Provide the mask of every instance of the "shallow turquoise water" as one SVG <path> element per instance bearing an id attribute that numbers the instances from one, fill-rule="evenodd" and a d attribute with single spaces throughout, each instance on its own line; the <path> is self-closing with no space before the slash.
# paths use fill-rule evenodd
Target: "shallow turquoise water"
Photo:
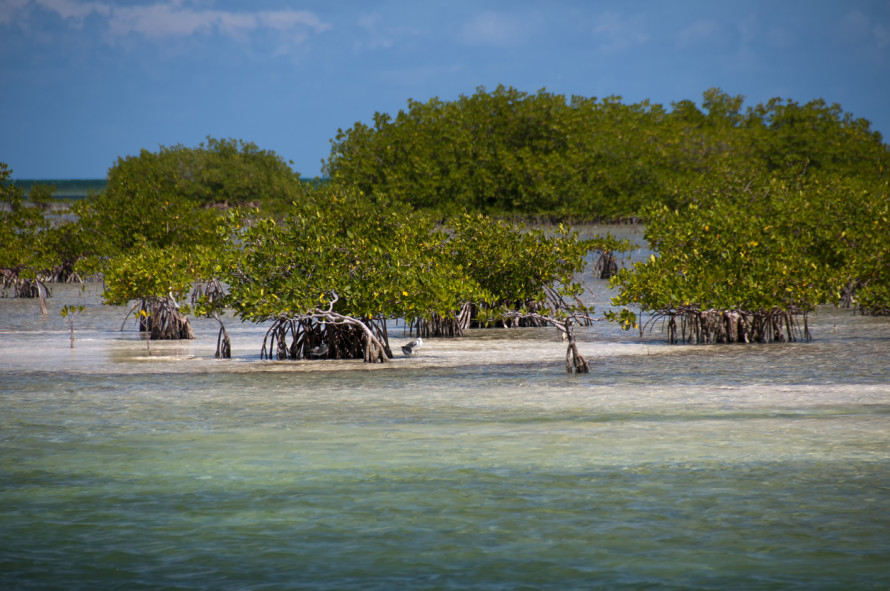
<path id="1" fill-rule="evenodd" d="M 119 333 L 120 310 L 92 307 L 81 317 L 74 350 L 59 319 L 38 320 L 22 302 L 0 299 L 0 576 L 5 589 L 883 589 L 890 583 L 890 322 L 825 310 L 813 317 L 814 342 L 803 345 L 670 347 L 654 336 L 621 335 L 605 324 L 583 330 L 580 349 L 593 361 L 594 374 L 570 377 L 563 372 L 564 346 L 546 330 L 478 331 L 463 339 L 431 341 L 420 357 L 373 368 L 350 362 L 260 362 L 261 328 L 233 325 L 235 360 L 214 360 L 215 328 L 199 323 L 196 342 L 145 344 L 132 331 Z"/>

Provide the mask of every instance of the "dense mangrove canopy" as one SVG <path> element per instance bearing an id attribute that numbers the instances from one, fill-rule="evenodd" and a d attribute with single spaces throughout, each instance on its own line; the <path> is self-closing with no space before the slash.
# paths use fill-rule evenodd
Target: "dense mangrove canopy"
<path id="1" fill-rule="evenodd" d="M 426 102 L 409 100 L 407 108 L 394 115 L 375 113 L 371 124 L 359 122 L 336 134 L 325 170 L 332 178 L 354 184 L 368 194 L 378 191 L 417 207 L 443 210 L 464 208 L 498 214 L 545 215 L 573 219 L 612 219 L 639 216 L 645 206 L 657 203 L 675 207 L 686 202 L 690 188 L 725 168 L 801 173 L 816 170 L 839 175 L 877 175 L 886 178 L 890 169 L 890 150 L 868 123 L 818 99 L 805 104 L 776 98 L 743 110 L 743 97 L 731 96 L 716 88 L 704 92 L 701 111 L 692 100 L 673 102 L 670 109 L 647 101 L 625 105 L 620 97 L 592 98 L 555 94 L 542 90 L 533 95 L 501 86 L 491 92 L 479 87 L 476 93 L 451 102 L 434 98 Z"/>
<path id="2" fill-rule="evenodd" d="M 821 302 L 856 306 L 865 313 L 887 314 L 890 305 L 890 185 L 853 178 L 838 178 L 824 172 L 802 176 L 790 181 L 773 174 L 725 171 L 722 177 L 713 175 L 710 190 L 688 195 L 689 205 L 681 210 L 657 204 L 645 210 L 647 239 L 655 252 L 649 260 L 619 271 L 611 283 L 620 290 L 613 303 L 639 309 L 666 320 L 670 339 L 719 342 L 809 339 L 805 315 Z M 637 321 L 634 312 L 627 310 L 613 316 L 629 326 Z M 797 321 L 796 316 L 803 316 L 803 327 Z"/>
<path id="3" fill-rule="evenodd" d="M 719 342 L 808 338 L 805 313 L 822 302 L 856 306 L 865 313 L 886 313 L 890 308 L 888 266 L 887 185 L 890 180 L 890 151 L 869 123 L 819 99 L 805 104 L 776 98 L 743 110 L 744 99 L 713 88 L 704 93 L 701 110 L 691 101 L 674 102 L 669 109 L 651 103 L 623 104 L 619 96 L 602 99 L 558 95 L 542 90 L 532 95 L 500 86 L 491 93 L 480 87 L 475 94 L 448 103 L 435 98 L 425 103 L 412 101 L 394 116 L 376 112 L 371 126 L 360 122 L 336 135 L 326 167 L 332 178 L 353 183 L 367 191 L 380 191 L 420 208 L 444 209 L 465 207 L 483 211 L 580 219 L 642 218 L 647 224 L 647 238 L 656 256 L 613 279 L 620 292 L 615 302 L 665 319 L 670 337 Z M 629 327 L 637 323 L 636 313 L 627 308 L 609 315 Z"/>
<path id="4" fill-rule="evenodd" d="M 162 147 L 156 152 L 141 151 L 139 155 L 119 159 L 109 170 L 107 188 L 93 199 L 77 209 L 82 227 L 89 229 L 96 240 L 95 251 L 101 255 L 115 255 L 143 246 L 165 247 L 170 246 L 189 247 L 213 242 L 216 238 L 213 227 L 217 206 L 254 205 L 276 210 L 302 198 L 304 189 L 298 177 L 278 155 L 260 149 L 251 143 L 208 138 L 208 143 L 191 149 L 182 146 Z"/>

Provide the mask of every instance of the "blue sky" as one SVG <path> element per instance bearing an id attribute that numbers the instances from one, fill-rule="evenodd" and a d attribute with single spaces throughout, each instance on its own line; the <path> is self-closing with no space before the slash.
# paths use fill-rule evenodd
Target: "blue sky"
<path id="1" fill-rule="evenodd" d="M 804 103 L 819 97 L 869 121 L 890 142 L 890 0 L 650 0 L 441 1 L 423 0 L 256 0 L 248 2 L 221 0 L 0 0 L 0 159 L 14 169 L 14 178 L 103 178 L 117 158 L 166 145 L 196 146 L 207 136 L 244 139 L 278 153 L 305 177 L 318 175 L 338 129 L 370 121 L 375 110 L 395 114 L 410 98 L 451 100 L 502 84 L 531 93 L 543 88 L 555 93 L 593 97 L 620 96 L 628 103 L 647 99 L 667 106 L 684 98 L 700 103 L 702 92 L 713 86 L 744 97 L 749 107 L 775 96 Z"/>

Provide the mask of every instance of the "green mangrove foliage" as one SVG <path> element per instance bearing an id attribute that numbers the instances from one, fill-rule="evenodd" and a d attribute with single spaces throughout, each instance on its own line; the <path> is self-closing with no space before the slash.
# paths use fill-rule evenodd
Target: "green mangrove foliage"
<path id="1" fill-rule="evenodd" d="M 870 182 L 863 179 L 823 175 L 812 179 L 800 188 L 811 209 L 801 214 L 811 237 L 807 254 L 821 261 L 824 268 L 825 301 L 846 307 L 855 307 L 861 314 L 890 315 L 890 181 Z"/>
<path id="2" fill-rule="evenodd" d="M 281 359 L 358 358 L 380 363 L 391 357 L 386 321 L 402 318 L 418 336 L 458 336 L 469 326 L 551 324 L 568 339 L 567 369 L 585 372 L 587 365 L 574 346 L 573 325 L 592 321 L 576 277 L 587 260 L 620 291 L 614 303 L 625 308 L 608 316 L 628 328 L 638 324 L 637 311 L 664 322 L 671 340 L 718 342 L 808 339 L 807 313 L 822 302 L 851 306 L 869 315 L 890 313 L 888 198 L 890 150 L 870 124 L 818 99 L 805 104 L 777 98 L 745 109 L 744 99 L 713 88 L 704 93 L 701 108 L 688 99 L 669 106 L 552 94 L 543 89 L 532 95 L 501 86 L 453 101 L 412 101 L 394 116 L 376 113 L 370 126 L 360 122 L 336 135 L 325 169 L 332 182 L 306 186 L 279 156 L 244 141 L 208 139 L 196 148 L 174 146 L 119 159 L 109 171 L 106 189 L 60 216 L 49 210 L 50 187 L 36 187 L 33 202 L 26 204 L 5 163 L 1 167 L 0 271 L 4 289 L 14 287 L 16 295 L 47 297 L 46 280 L 75 280 L 93 272 L 106 278 L 105 301 L 133 307 L 141 328 L 153 338 L 190 337 L 186 312 L 214 318 L 220 323 L 217 355 L 229 356 L 231 348 L 221 317 L 228 308 L 245 321 L 270 323 L 262 355 Z M 489 218 L 487 214 L 585 219 L 645 218 L 653 259 L 619 271 L 614 255 L 632 247 L 609 236 L 584 241 L 563 227 L 537 231 Z M 231 209 L 251 206 L 249 216 Z"/>
<path id="3" fill-rule="evenodd" d="M 246 226 L 238 216 L 231 217 L 233 226 L 223 278 L 229 289 L 229 302 L 236 314 L 247 321 L 272 323 L 263 346 L 264 355 L 281 359 L 305 359 L 323 348 L 325 358 L 361 358 L 369 362 L 382 362 L 392 357 L 386 330 L 387 318 L 404 318 L 409 322 L 434 315 L 451 315 L 466 301 L 486 297 L 441 251 L 446 235 L 434 227 L 432 220 L 412 212 L 403 206 L 366 199 L 356 191 L 326 187 L 320 190 L 310 202 L 295 205 L 292 215 L 284 222 L 264 218 Z"/>
<path id="4" fill-rule="evenodd" d="M 226 302 L 240 319 L 269 324 L 260 355 L 277 359 L 362 359 L 371 363 L 384 362 L 393 357 L 386 320 L 402 319 L 421 336 L 456 336 L 467 327 L 472 312 L 484 309 L 489 319 L 536 314 L 538 319 L 563 323 L 579 306 L 563 298 L 581 293 L 572 275 L 582 268 L 586 251 L 583 244 L 565 230 L 557 237 L 520 229 L 480 216 L 463 215 L 444 226 L 405 205 L 363 195 L 355 189 L 327 186 L 295 206 L 287 220 L 249 219 L 235 213 L 229 216 L 230 231 L 223 263 L 217 270 L 228 291 Z"/>
<path id="5" fill-rule="evenodd" d="M 78 219 L 70 219 L 66 217 L 57 217 L 52 219 L 42 235 L 42 246 L 45 253 L 45 259 L 43 275 L 50 281 L 60 283 L 83 282 L 85 278 L 93 274 L 86 261 L 96 254 L 96 236 L 90 234 Z M 86 268 L 86 273 L 79 270 L 80 266 Z"/>
<path id="6" fill-rule="evenodd" d="M 461 328 L 492 324 L 539 325 L 546 322 L 541 316 L 569 310 L 585 314 L 589 312 L 577 297 L 585 290 L 576 278 L 585 265 L 585 257 L 590 245 L 578 239 L 576 233 L 561 225 L 552 233 L 491 219 L 481 214 L 465 214 L 449 219 L 448 228 L 450 236 L 447 246 L 448 259 L 456 263 L 476 283 L 490 294 L 489 300 L 471 308 L 471 314 L 465 314 Z"/>
<path id="7" fill-rule="evenodd" d="M 52 266 L 52 256 L 47 246 L 46 235 L 51 225 L 41 209 L 27 205 L 23 197 L 23 192 L 19 187 L 6 183 L 13 173 L 7 164 L 0 162 L 0 244 L 0 287 L 5 291 L 11 289 L 16 297 L 39 298 L 42 312 L 46 316 L 45 298 L 50 294 L 46 284 L 46 270 Z"/>
<path id="8" fill-rule="evenodd" d="M 202 146 L 194 150 L 178 146 L 171 148 L 161 147 L 157 153 L 142 150 L 139 155 L 119 159 L 109 171 L 107 187 L 104 191 L 75 210 L 83 225 L 97 239 L 93 250 L 104 256 L 112 256 L 146 246 L 165 248 L 173 245 L 185 248 L 212 242 L 216 238 L 213 223 L 219 212 L 207 205 L 232 199 L 235 194 L 244 202 L 251 193 L 243 186 L 253 181 L 253 190 L 261 191 L 266 177 L 237 169 L 244 177 L 229 176 L 221 177 L 231 182 L 215 181 L 214 172 L 221 174 L 232 159 L 233 143 L 211 140 L 211 149 Z M 296 185 L 288 171 L 287 178 Z"/>
<path id="9" fill-rule="evenodd" d="M 191 252 L 174 247 L 162 248 L 146 246 L 137 251 L 119 255 L 111 259 L 105 266 L 105 285 L 102 295 L 105 304 L 110 305 L 126 306 L 135 301 L 123 322 L 131 315 L 135 314 L 139 330 L 152 340 L 163 339 L 194 339 L 193 331 L 187 316 L 189 310 L 187 304 L 194 283 L 198 277 L 199 264 Z"/>
<path id="10" fill-rule="evenodd" d="M 277 211 L 293 201 L 301 200 L 306 191 L 299 178 L 280 157 L 247 142 L 209 138 L 195 149 L 182 146 L 162 147 L 156 152 L 142 150 L 139 155 L 119 159 L 109 171 L 105 191 L 74 207 L 81 240 L 72 242 L 80 256 L 78 267 L 82 272 L 103 274 L 106 282 L 105 298 L 108 303 L 126 304 L 130 300 L 136 301 L 140 329 L 148 333 L 152 339 L 191 338 L 191 328 L 185 315 L 190 288 L 195 281 L 198 291 L 190 297 L 196 314 L 215 318 L 220 324 L 217 354 L 224 357 L 230 354 L 230 341 L 220 318 L 226 301 L 217 276 L 208 269 L 222 245 L 219 224 L 222 210 L 241 205 L 262 205 L 263 211 Z"/>
<path id="11" fill-rule="evenodd" d="M 179 145 L 160 149 L 157 156 L 167 174 L 165 181 L 189 201 L 207 206 L 211 205 L 229 207 L 248 205 L 273 209 L 279 208 L 301 198 L 303 193 L 299 173 L 292 170 L 287 162 L 274 152 L 261 149 L 253 143 L 241 140 L 208 138 L 206 143 L 202 143 L 196 148 L 189 148 Z"/>
<path id="12" fill-rule="evenodd" d="M 266 211 L 275 211 L 302 197 L 306 190 L 297 176 L 276 153 L 259 149 L 250 142 L 209 138 L 195 149 L 182 146 L 162 147 L 156 152 L 142 150 L 138 155 L 121 158 L 110 168 L 105 190 L 72 208 L 82 232 L 79 246 L 80 258 L 89 260 L 80 263 L 84 273 L 101 273 L 107 259 L 147 247 L 163 249 L 174 247 L 190 251 L 200 245 L 211 245 L 217 242 L 216 223 L 222 209 L 248 204 L 261 205 Z"/>
<path id="13" fill-rule="evenodd" d="M 195 148 L 178 145 L 167 147 L 161 145 L 156 153 L 142 149 L 138 155 L 120 158 L 109 171 L 107 189 L 117 192 L 131 190 L 138 185 L 151 185 L 158 195 L 178 195 L 188 202 L 204 206 L 232 207 L 249 205 L 257 207 L 261 205 L 286 204 L 301 197 L 303 189 L 298 176 L 281 157 L 274 152 L 260 149 L 254 143 L 231 139 L 217 139 L 210 137 Z"/>
<path id="14" fill-rule="evenodd" d="M 21 188 L 5 182 L 12 172 L 5 163 L 0 163 L 0 190 L 2 197 L 0 204 L 0 286 L 4 293 L 11 290 L 15 297 L 39 298 L 42 313 L 46 312 L 46 298 L 52 294 L 48 284 L 55 282 L 68 282 L 82 280 L 74 267 L 88 254 L 90 238 L 78 221 L 51 211 L 52 189 L 49 185 L 32 184 L 30 200 L 24 200 Z"/>
<path id="15" fill-rule="evenodd" d="M 30 186 L 28 193 L 28 201 L 36 207 L 45 211 L 51 209 L 54 202 L 54 195 L 57 187 L 53 184 L 39 183 L 35 183 Z"/>
<path id="16" fill-rule="evenodd" d="M 612 304 L 626 308 L 610 316 L 628 328 L 638 322 L 632 307 L 650 315 L 649 324 L 664 320 L 669 339 L 702 342 L 759 342 L 810 339 L 806 316 L 817 304 L 846 302 L 873 313 L 885 311 L 890 277 L 887 262 L 890 251 L 890 199 L 886 181 L 881 187 L 861 179 L 838 179 L 829 174 L 807 174 L 790 181 L 778 174 L 732 171 L 710 179 L 710 190 L 687 195 L 689 205 L 681 210 L 659 205 L 646 210 L 646 238 L 656 255 L 630 269 L 620 270 L 611 283 L 620 290 Z"/>
<path id="17" fill-rule="evenodd" d="M 412 100 L 394 116 L 375 112 L 372 124 L 357 122 L 349 129 L 337 131 L 325 169 L 329 177 L 355 185 L 368 194 L 380 191 L 417 208 L 451 212 L 462 209 L 499 214 L 545 215 L 571 219 L 613 219 L 638 216 L 644 206 L 659 202 L 674 207 L 683 204 L 689 190 L 711 174 L 727 167 L 773 170 L 796 175 L 805 170 L 820 170 L 845 175 L 886 178 L 890 170 L 890 154 L 879 133 L 870 130 L 870 124 L 818 99 L 805 104 L 777 98 L 742 111 L 743 99 L 712 88 L 703 94 L 702 111 L 690 100 L 673 103 L 670 110 L 652 103 L 624 104 L 619 97 L 602 98 L 567 97 L 542 90 L 533 95 L 500 86 L 491 93 L 480 87 L 475 94 L 449 102 L 435 98 L 423 103 Z"/>
<path id="18" fill-rule="evenodd" d="M 437 261 L 432 256 L 438 237 L 429 221 L 402 208 L 373 202 L 352 191 L 325 189 L 316 194 L 313 202 L 294 207 L 293 215 L 284 222 L 262 219 L 231 236 L 229 266 L 224 278 L 230 287 L 231 306 L 240 317 L 256 322 L 273 321 L 263 350 L 271 357 L 299 359 L 311 357 L 309 352 L 323 346 L 327 358 L 359 358 L 380 363 L 391 357 L 385 320 L 396 317 L 414 318 L 431 312 L 430 307 L 441 306 L 461 285 L 445 273 L 432 273 Z"/>

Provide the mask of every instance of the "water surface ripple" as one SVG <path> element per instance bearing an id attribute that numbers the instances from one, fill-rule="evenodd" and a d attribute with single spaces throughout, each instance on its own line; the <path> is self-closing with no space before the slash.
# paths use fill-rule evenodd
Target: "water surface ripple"
<path id="1" fill-rule="evenodd" d="M 463 339 L 430 340 L 420 356 L 370 368 L 358 362 L 268 362 L 257 359 L 264 328 L 233 323 L 234 360 L 214 360 L 214 323 L 196 322 L 198 340 L 146 345 L 131 328 L 118 332 L 124 310 L 91 305 L 78 319 L 74 350 L 60 318 L 35 316 L 35 303 L 0 299 L 0 578 L 5 589 L 887 589 L 890 577 L 890 321 L 824 308 L 811 317 L 814 342 L 747 346 L 668 346 L 658 333 L 641 337 L 601 323 L 581 330 L 580 349 L 593 362 L 591 375 L 565 375 L 563 344 L 547 329 L 475 331 Z M 56 307 L 84 296 L 73 292 L 51 300 Z M 392 326 L 393 342 L 402 341 L 403 328 Z"/>

